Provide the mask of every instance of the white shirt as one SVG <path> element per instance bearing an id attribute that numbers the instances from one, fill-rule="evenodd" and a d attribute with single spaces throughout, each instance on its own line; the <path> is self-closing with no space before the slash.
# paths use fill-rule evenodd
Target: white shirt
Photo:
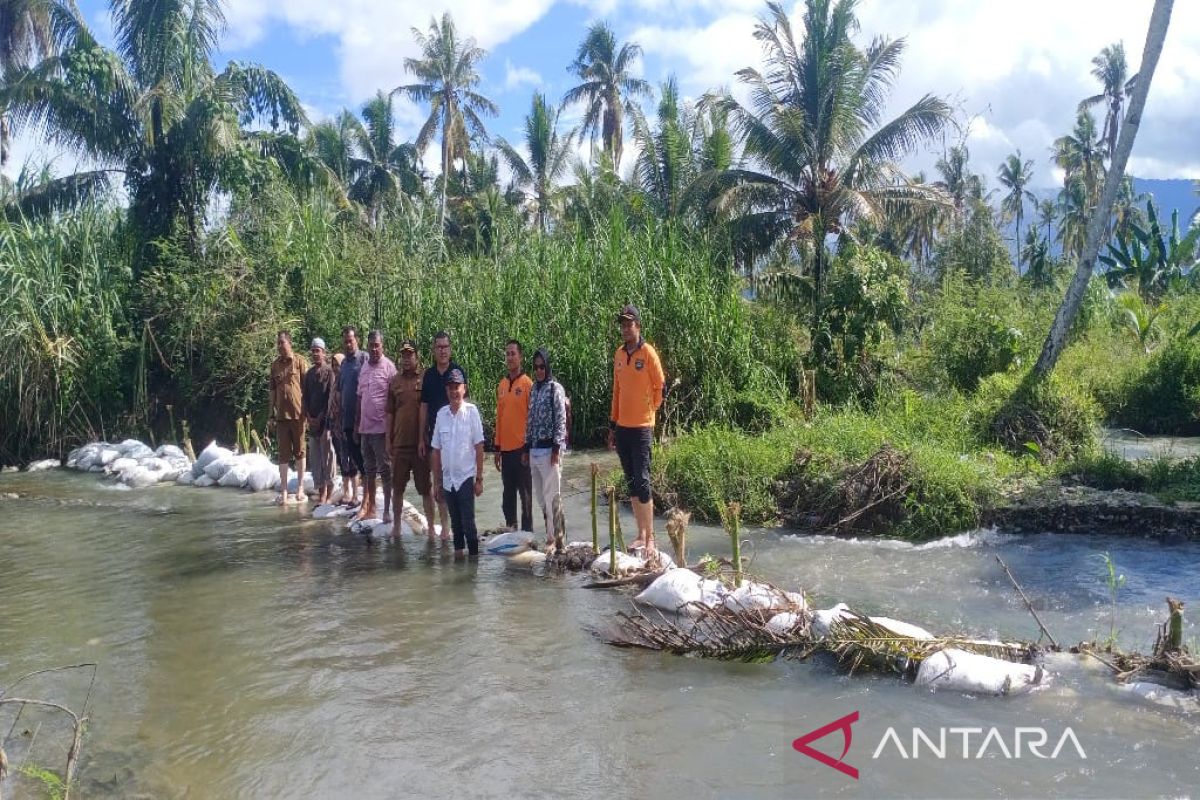
<path id="1" fill-rule="evenodd" d="M 458 413 L 453 413 L 449 404 L 438 411 L 431 443 L 432 448 L 440 451 L 443 487 L 449 490 L 455 490 L 466 481 L 476 477 L 476 445 L 485 442 L 481 419 L 477 407 L 472 403 L 464 401 Z"/>

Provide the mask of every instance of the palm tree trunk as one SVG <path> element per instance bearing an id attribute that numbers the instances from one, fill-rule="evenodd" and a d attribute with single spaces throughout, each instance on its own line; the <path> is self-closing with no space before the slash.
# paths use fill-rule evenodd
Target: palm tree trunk
<path id="1" fill-rule="evenodd" d="M 1019 207 L 1016 216 L 1016 245 L 1017 267 L 1018 277 L 1021 277 L 1022 255 L 1022 247 L 1020 234 L 1022 214 Z"/>
<path id="2" fill-rule="evenodd" d="M 1149 25 L 1139 74 L 1113 159 L 1104 183 L 1102 199 L 1093 210 L 1088 225 L 1085 245 L 1074 275 L 1047 337 L 1032 374 L 1033 379 L 1039 381 L 1046 379 L 1053 370 L 1065 346 L 1067 335 L 1079 312 L 1088 283 L 1091 278 L 1105 228 L 1118 192 L 1140 123 L 1152 80 L 1167 34 L 1174 0 L 1156 0 Z"/>
<path id="3" fill-rule="evenodd" d="M 440 211 L 439 224 L 439 235 L 445 237 L 445 224 L 448 190 L 448 176 L 450 165 L 450 146 L 449 142 L 450 126 L 448 107 L 443 107 L 442 142 L 442 151 L 441 155 L 443 188 Z"/>

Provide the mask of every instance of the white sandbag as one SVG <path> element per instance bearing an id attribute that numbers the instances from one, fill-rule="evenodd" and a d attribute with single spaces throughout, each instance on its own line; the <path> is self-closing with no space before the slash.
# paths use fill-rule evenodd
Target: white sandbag
<path id="1" fill-rule="evenodd" d="M 511 531 L 489 537 L 481 543 L 485 553 L 493 555 L 512 556 L 532 549 L 535 541 L 535 535 L 528 531 Z"/>
<path id="2" fill-rule="evenodd" d="M 313 517 L 316 519 L 325 519 L 342 518 L 350 516 L 355 513 L 353 509 L 337 504 L 323 504 L 315 507 L 313 511 Z"/>
<path id="3" fill-rule="evenodd" d="M 100 450 L 93 466 L 98 465 L 102 467 L 107 466 L 122 455 L 120 451 L 110 447 Z"/>
<path id="4" fill-rule="evenodd" d="M 144 488 L 158 483 L 161 474 L 159 471 L 140 466 L 135 466 L 122 472 L 121 477 L 121 482 L 133 488 Z"/>
<path id="5" fill-rule="evenodd" d="M 306 472 L 304 476 L 304 493 L 311 494 L 315 493 L 315 487 L 311 473 Z M 297 494 L 297 479 L 294 470 L 289 470 L 288 487 L 288 492 L 292 494 Z"/>
<path id="6" fill-rule="evenodd" d="M 196 487 L 211 487 L 216 485 L 216 481 L 204 474 L 199 477 L 194 479 L 192 485 Z"/>
<path id="7" fill-rule="evenodd" d="M 930 632 L 916 625 L 886 617 L 880 617 L 872 616 L 868 618 L 873 622 L 901 636 L 917 639 L 926 640 L 935 638 Z"/>
<path id="8" fill-rule="evenodd" d="M 610 575 L 611 562 L 611 557 L 608 551 L 603 551 L 592 564 L 591 570 L 594 574 L 609 575 L 613 577 L 618 577 L 627 573 L 642 569 L 645 565 L 644 559 L 619 551 L 615 554 L 617 558 L 616 575 Z"/>
<path id="9" fill-rule="evenodd" d="M 124 455 L 136 448 L 147 447 L 144 443 L 139 440 L 128 438 L 113 446 L 117 449 Z"/>
<path id="10" fill-rule="evenodd" d="M 231 451 L 218 445 L 214 440 L 206 447 L 201 451 L 193 465 L 193 476 L 199 478 L 202 474 L 206 474 L 205 469 L 213 461 L 233 455 Z"/>
<path id="11" fill-rule="evenodd" d="M 154 451 L 155 456 L 169 460 L 178 459 L 187 459 L 186 455 L 182 449 L 175 445 L 169 444 L 164 444 Z"/>
<path id="12" fill-rule="evenodd" d="M 120 473 L 133 468 L 139 466 L 137 459 L 125 457 L 116 458 L 106 466 L 106 471 L 113 473 Z"/>
<path id="13" fill-rule="evenodd" d="M 72 452 L 68 460 L 68 465 L 76 469 L 83 471 L 89 471 L 98 461 L 100 452 L 108 446 L 103 443 L 91 443 Z"/>
<path id="14" fill-rule="evenodd" d="M 139 460 L 155 457 L 154 450 L 144 444 L 138 442 L 133 446 L 120 449 L 121 457 L 132 458 Z"/>
<path id="15" fill-rule="evenodd" d="M 634 598 L 635 602 L 670 612 L 696 610 L 691 604 L 697 604 L 708 607 L 714 607 L 721 604 L 727 592 L 724 586 L 716 581 L 705 579 L 688 569 L 676 569 L 665 572 Z M 603 553 L 597 561 L 606 557 Z"/>
<path id="16" fill-rule="evenodd" d="M 347 529 L 354 534 L 370 534 L 376 526 L 383 524 L 381 518 L 367 518 L 369 519 L 353 520 L 347 525 Z"/>
<path id="17" fill-rule="evenodd" d="M 48 458 L 32 462 L 26 468 L 26 472 L 39 472 L 59 468 L 61 464 L 60 460 Z"/>
<path id="18" fill-rule="evenodd" d="M 1114 684 L 1120 691 L 1127 692 L 1140 700 L 1170 709 L 1194 713 L 1200 712 L 1200 697 L 1191 692 L 1169 688 L 1162 685 L 1144 681 L 1135 681 L 1127 684 Z"/>
<path id="19" fill-rule="evenodd" d="M 170 461 L 150 455 L 138 459 L 136 463 L 144 468 L 160 472 L 170 469 Z"/>
<path id="20" fill-rule="evenodd" d="M 403 521 L 409 525 L 415 535 L 425 535 L 428 529 L 428 522 L 424 514 L 406 500 L 404 499 L 401 514 Z"/>
<path id="21" fill-rule="evenodd" d="M 190 471 L 182 471 L 175 479 L 175 484 L 183 486 L 189 486 L 194 484 L 195 479 Z"/>
<path id="22" fill-rule="evenodd" d="M 793 602 L 784 591 L 765 584 L 747 581 L 727 595 L 723 601 L 724 607 L 728 610 L 736 612 L 751 612 L 786 611 L 792 608 Z"/>
<path id="23" fill-rule="evenodd" d="M 844 620 L 850 616 L 848 606 L 844 603 L 838 603 L 833 608 L 815 611 L 810 629 L 815 637 L 819 639 L 828 636 L 830 629 L 834 622 Z"/>
<path id="24" fill-rule="evenodd" d="M 238 464 L 238 457 L 231 454 L 230 455 L 219 458 L 209 463 L 204 469 L 204 473 L 215 481 L 219 482 L 222 477 L 231 469 Z"/>
<path id="25" fill-rule="evenodd" d="M 248 471 L 245 488 L 255 492 L 267 491 L 276 489 L 279 484 L 278 466 L 268 463 L 252 465 Z"/>
<path id="26" fill-rule="evenodd" d="M 241 488 L 246 485 L 250 471 L 250 467 L 243 462 L 236 462 L 217 480 L 218 485 L 227 488 Z"/>
<path id="27" fill-rule="evenodd" d="M 944 689 L 974 694 L 1001 695 L 1011 695 L 1025 693 L 1042 682 L 1043 674 L 1041 667 L 1010 662 L 954 648 L 946 648 L 930 655 L 922 661 L 916 680 L 916 685 L 936 690 Z"/>
<path id="28" fill-rule="evenodd" d="M 792 632 L 795 627 L 800 623 L 801 619 L 800 614 L 793 612 L 783 612 L 776 614 L 769 619 L 766 624 L 766 628 L 773 633 L 780 636 L 786 635 Z"/>
<path id="29" fill-rule="evenodd" d="M 504 563 L 506 567 L 511 567 L 528 569 L 532 569 L 544 565 L 547 558 L 547 553 L 534 550 L 527 550 L 504 559 Z"/>

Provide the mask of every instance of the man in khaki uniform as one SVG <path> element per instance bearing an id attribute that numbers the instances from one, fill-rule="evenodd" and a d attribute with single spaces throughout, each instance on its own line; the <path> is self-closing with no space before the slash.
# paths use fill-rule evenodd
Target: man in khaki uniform
<path id="1" fill-rule="evenodd" d="M 281 330 L 277 336 L 277 348 L 278 356 L 272 363 L 270 371 L 270 412 L 269 423 L 274 427 L 276 434 L 280 480 L 280 492 L 275 501 L 282 506 L 288 504 L 288 467 L 291 460 L 295 457 L 298 482 L 295 498 L 297 503 L 306 503 L 308 498 L 304 490 L 305 458 L 305 430 L 302 402 L 302 384 L 308 365 L 303 357 L 293 352 L 290 333 Z"/>
<path id="2" fill-rule="evenodd" d="M 406 339 L 400 346 L 400 370 L 390 381 L 386 407 L 388 436 L 387 449 L 391 453 L 393 488 L 393 537 L 399 537 L 401 529 L 401 510 L 403 506 L 403 497 L 410 475 L 421 500 L 428 524 L 428 535 L 432 538 L 435 534 L 433 524 L 435 507 L 433 498 L 429 460 L 418 453 L 418 445 L 422 441 L 424 433 L 420 425 L 420 410 L 422 390 L 422 376 L 415 343 Z M 443 530 L 443 539 L 450 534 Z"/>

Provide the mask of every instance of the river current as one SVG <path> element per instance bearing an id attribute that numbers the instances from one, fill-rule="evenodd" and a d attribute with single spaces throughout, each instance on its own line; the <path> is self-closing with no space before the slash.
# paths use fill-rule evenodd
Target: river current
<path id="1" fill-rule="evenodd" d="M 230 798 L 355 797 L 1074 797 L 1193 796 L 1200 786 L 1200 711 L 1158 707 L 1114 686 L 1098 663 L 1056 671 L 1047 687 L 1024 697 L 995 698 L 926 691 L 887 676 L 845 673 L 825 659 L 757 664 L 727 663 L 616 649 L 594 635 L 630 604 L 628 594 L 581 589 L 582 576 L 538 577 L 494 557 L 459 564 L 443 547 L 406 536 L 398 546 L 351 536 L 340 523 L 270 506 L 270 495 L 168 486 L 127 492 L 95 476 L 58 473 L 0 475 L 0 518 L 0 686 L 34 669 L 86 661 L 100 664 L 78 776 L 81 797 Z M 1200 542 L 1162 542 L 1132 530 L 1129 537 L 961 535 L 919 546 L 884 541 L 850 541 L 750 530 L 751 572 L 788 589 L 802 588 L 820 608 L 838 601 L 945 632 L 1037 639 L 1037 627 L 995 561 L 1000 554 L 1021 581 L 1052 633 L 1062 642 L 1107 638 L 1114 626 L 1122 646 L 1149 651 L 1169 593 L 1184 600 L 1193 619 L 1200 614 Z M 67 743 L 61 721 L 26 710 L 8 746 L 12 761 L 62 768 Z M 843 763 L 854 765 L 857 780 L 796 751 L 792 740 L 858 711 Z M 586 453 L 568 459 L 567 511 L 572 539 L 587 538 Z M 20 692 L 78 706 L 87 690 L 86 675 L 67 673 L 32 680 Z M 1054 759 L 1013 751 L 1016 728 L 1043 728 L 1052 748 L 1069 727 L 1087 758 L 1069 743 Z M 721 530 L 693 524 L 688 552 L 729 553 Z M 482 529 L 500 524 L 499 478 L 492 472 L 477 515 Z M 1126 579 L 1112 611 L 1101 552 L 1108 552 Z M 914 727 L 934 741 L 953 727 L 942 759 L 928 748 L 911 753 Z M 837 758 L 845 742 L 837 730 L 812 746 Z M 8 733 L 14 709 L 0 707 L 0 735 Z M 1006 746 L 979 747 L 993 728 Z M 1200 639 L 1199 626 L 1188 624 L 1184 641 Z"/>

